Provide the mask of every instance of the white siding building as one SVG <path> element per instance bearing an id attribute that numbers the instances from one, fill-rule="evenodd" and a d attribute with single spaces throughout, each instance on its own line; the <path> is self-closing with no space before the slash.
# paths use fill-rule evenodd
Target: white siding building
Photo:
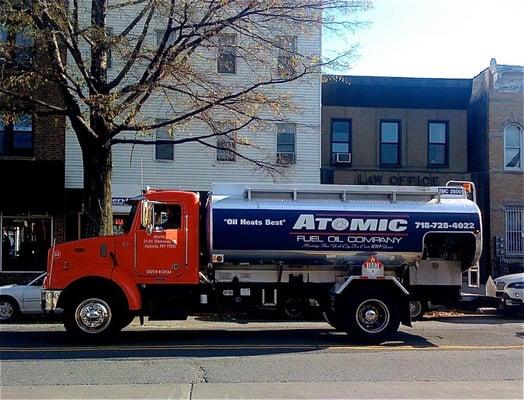
<path id="1" fill-rule="evenodd" d="M 275 116 L 266 110 L 260 109 L 260 116 L 273 120 L 241 129 L 237 134 L 250 146 L 236 145 L 236 150 L 250 157 L 270 162 L 280 161 L 282 173 L 271 173 L 227 152 L 214 149 L 195 142 L 173 145 L 141 145 L 117 144 L 113 146 L 113 198 L 134 196 L 146 185 L 162 188 L 179 188 L 202 191 L 209 190 L 213 182 L 247 182 L 320 183 L 320 147 L 321 81 L 320 70 L 297 80 L 266 88 L 264 92 L 271 96 L 285 95 L 291 105 L 279 110 L 282 122 L 275 120 Z M 215 50 L 204 49 L 197 67 L 234 87 L 259 80 L 267 71 L 267 64 L 265 70 L 258 71 L 252 68 L 257 63 L 246 63 L 244 57 L 229 58 L 227 53 Z M 298 53 L 319 56 L 321 52 L 321 30 L 314 27 L 296 27 L 296 31 L 283 32 L 273 27 L 266 32 L 274 38 L 285 33 L 292 41 Z M 75 134 L 69 125 L 66 134 L 66 161 L 65 175 L 66 189 L 82 189 L 83 185 L 81 152 Z M 149 101 L 140 116 L 151 121 L 165 120 L 172 114 L 175 100 L 158 97 Z M 196 119 L 169 132 L 177 138 L 211 132 L 207 125 Z M 129 22 L 129 16 L 112 15 L 107 23 L 113 33 L 121 32 Z M 118 73 L 122 62 L 114 52 L 109 75 Z M 166 135 L 165 130 L 137 135 L 142 139 Z M 225 38 L 226 43 L 242 43 L 244 38 L 236 34 Z M 267 54 L 273 66 L 276 72 L 278 54 Z M 228 122 L 228 116 L 222 112 L 215 115 L 217 121 Z M 135 132 L 123 132 L 119 137 L 134 138 Z M 153 47 L 158 39 L 150 34 L 148 38 Z M 212 144 L 217 144 L 217 137 L 209 139 Z M 118 212 L 121 208 L 117 206 L 114 210 Z"/>

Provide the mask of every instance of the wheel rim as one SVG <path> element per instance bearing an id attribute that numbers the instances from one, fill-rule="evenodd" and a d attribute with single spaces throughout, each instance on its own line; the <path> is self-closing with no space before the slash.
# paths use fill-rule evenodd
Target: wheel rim
<path id="1" fill-rule="evenodd" d="M 421 314 L 422 310 L 422 304 L 420 301 L 416 300 L 412 301 L 410 301 L 410 308 L 411 318 L 415 318 L 419 316 Z"/>
<path id="2" fill-rule="evenodd" d="M 78 327 L 83 331 L 89 334 L 95 334 L 104 331 L 110 324 L 112 317 L 111 309 L 107 302 L 101 299 L 95 298 L 91 298 L 85 300 L 78 305 L 75 312 L 75 320 Z"/>
<path id="3" fill-rule="evenodd" d="M 4 301 L 0 301 L 0 320 L 9 320 L 13 316 L 15 311 L 14 307 L 12 303 L 6 300 L 2 300 Z"/>
<path id="4" fill-rule="evenodd" d="M 367 299 L 360 304 L 357 308 L 356 315 L 356 319 L 357 323 L 362 330 L 366 332 L 375 334 L 384 331 L 388 326 L 390 319 L 390 313 L 388 308 L 385 303 L 377 299 Z"/>

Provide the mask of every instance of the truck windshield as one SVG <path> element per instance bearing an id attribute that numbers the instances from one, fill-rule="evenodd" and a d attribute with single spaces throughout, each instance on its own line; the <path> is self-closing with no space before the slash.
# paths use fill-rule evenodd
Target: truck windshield
<path id="1" fill-rule="evenodd" d="M 137 207 L 137 203 L 133 203 L 130 211 L 129 215 L 125 216 L 124 221 L 123 228 L 124 234 L 128 234 L 130 230 L 136 213 Z"/>

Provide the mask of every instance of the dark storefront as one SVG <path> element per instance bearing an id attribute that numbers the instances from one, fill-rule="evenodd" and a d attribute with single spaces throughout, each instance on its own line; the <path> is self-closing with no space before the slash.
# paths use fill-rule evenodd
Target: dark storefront
<path id="1" fill-rule="evenodd" d="M 44 271 L 46 267 L 46 255 L 54 240 L 63 241 L 64 231 L 64 162 L 55 160 L 22 160 L 0 159 L 0 172 L 3 188 L 0 198 L 0 230 L 2 234 L 2 246 L 0 252 L 0 268 L 2 281 L 8 280 L 16 274 L 22 274 L 32 275 L 36 272 Z"/>

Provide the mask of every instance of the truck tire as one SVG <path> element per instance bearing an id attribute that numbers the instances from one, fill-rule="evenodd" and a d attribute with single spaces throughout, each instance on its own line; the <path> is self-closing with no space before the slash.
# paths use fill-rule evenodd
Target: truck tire
<path id="1" fill-rule="evenodd" d="M 378 343 L 384 341 L 392 334 L 398 330 L 400 323 L 399 311 L 393 297 L 388 294 L 378 290 L 365 290 L 367 291 L 357 292 L 349 296 L 346 303 L 346 321 L 345 331 L 352 337 L 359 341 L 370 343 Z"/>
<path id="2" fill-rule="evenodd" d="M 303 318 L 306 314 L 306 304 L 303 299 L 297 298 L 288 298 L 284 303 L 282 307 L 282 313 L 285 318 L 291 320 L 299 320 Z"/>
<path id="3" fill-rule="evenodd" d="M 72 299 L 64 309 L 64 326 L 69 333 L 75 336 L 89 338 L 106 337 L 117 332 L 122 329 L 122 321 L 117 317 L 122 311 L 117 301 L 109 294 L 102 293 L 100 294 L 85 294 L 79 295 Z"/>

